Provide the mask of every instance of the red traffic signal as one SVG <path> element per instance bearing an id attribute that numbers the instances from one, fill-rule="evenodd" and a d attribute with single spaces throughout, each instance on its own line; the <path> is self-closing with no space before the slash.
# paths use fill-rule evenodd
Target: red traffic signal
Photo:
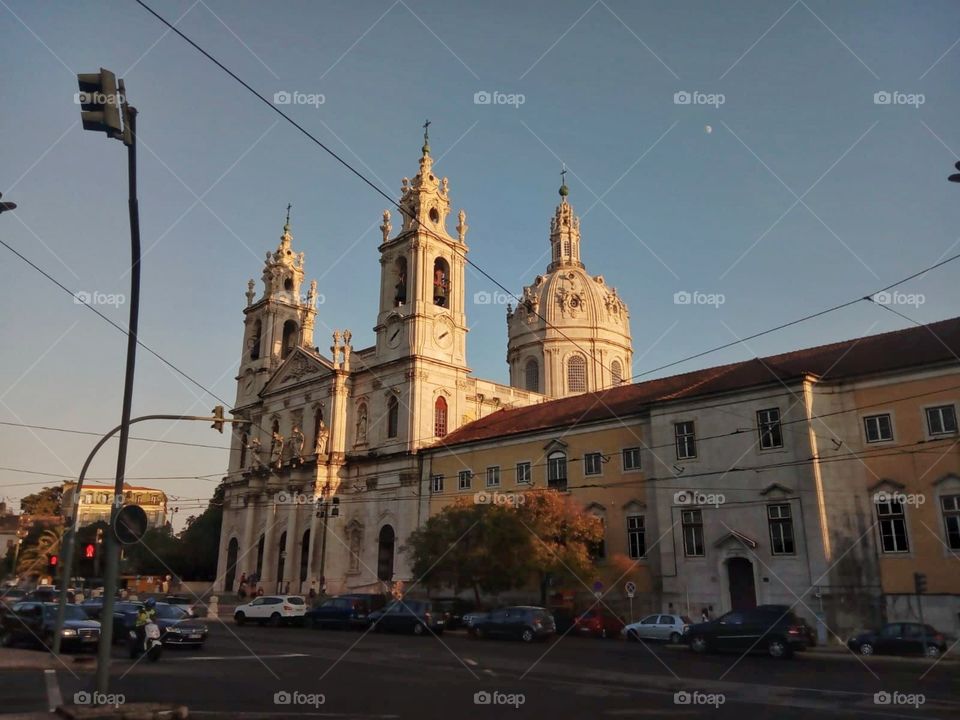
<path id="1" fill-rule="evenodd" d="M 86 559 L 91 559 L 95 557 L 95 544 L 86 544 L 84 553 Z"/>
<path id="2" fill-rule="evenodd" d="M 49 566 L 53 567 L 57 566 L 58 562 L 58 557 L 56 554 L 52 554 L 48 556 L 48 562 Z"/>

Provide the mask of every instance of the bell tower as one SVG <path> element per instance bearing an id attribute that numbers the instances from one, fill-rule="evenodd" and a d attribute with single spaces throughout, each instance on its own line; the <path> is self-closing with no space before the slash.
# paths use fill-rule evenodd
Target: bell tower
<path id="1" fill-rule="evenodd" d="M 264 287 L 263 295 L 257 300 L 254 279 L 249 280 L 246 298 L 244 337 L 238 382 L 237 407 L 254 400 L 274 370 L 298 347 L 312 348 L 316 311 L 317 283 L 313 280 L 305 297 L 300 294 L 304 275 L 304 254 L 294 252 L 292 245 L 293 238 L 290 227 L 290 204 L 289 206 L 279 245 L 275 251 L 266 253 L 262 279 Z"/>
<path id="2" fill-rule="evenodd" d="M 447 179 L 434 176 L 428 135 L 429 121 L 424 124 L 424 140 L 419 161 L 419 171 L 412 180 L 403 177 L 401 188 L 399 227 L 394 236 L 390 211 L 384 210 L 382 223 L 380 305 L 376 326 L 378 355 L 383 361 L 412 356 L 431 358 L 463 367 L 466 362 L 465 272 L 467 247 L 464 240 L 468 229 L 465 212 L 459 211 L 456 238 L 447 233 L 446 224 L 451 208 Z"/>

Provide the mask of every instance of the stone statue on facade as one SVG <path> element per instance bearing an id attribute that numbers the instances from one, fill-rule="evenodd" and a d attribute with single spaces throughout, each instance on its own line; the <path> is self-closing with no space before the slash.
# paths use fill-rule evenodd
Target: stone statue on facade
<path id="1" fill-rule="evenodd" d="M 303 450 L 305 442 L 305 437 L 299 426 L 295 426 L 291 432 L 289 440 L 291 463 L 300 464 L 303 462 Z"/>
<path id="2" fill-rule="evenodd" d="M 315 452 L 319 462 L 320 457 L 326 453 L 329 436 L 329 430 L 322 419 L 320 419 L 315 440 Z"/>
<path id="3" fill-rule="evenodd" d="M 251 461 L 250 465 L 252 469 L 257 470 L 261 469 L 263 467 L 263 463 L 261 455 L 261 442 L 259 437 L 253 437 L 248 446 L 251 457 Z"/>
<path id="4" fill-rule="evenodd" d="M 366 406 L 364 405 L 360 410 L 357 421 L 356 432 L 356 444 L 365 444 L 367 440 L 367 415 Z"/>
<path id="5" fill-rule="evenodd" d="M 274 467 L 279 470 L 282 465 L 284 442 L 284 437 L 278 432 L 273 432 L 272 437 L 271 450 L 272 454 L 271 458 L 271 462 Z"/>

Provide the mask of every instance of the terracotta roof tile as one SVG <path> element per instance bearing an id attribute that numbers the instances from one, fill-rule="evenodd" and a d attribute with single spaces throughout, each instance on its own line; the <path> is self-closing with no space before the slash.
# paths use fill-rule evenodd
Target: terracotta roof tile
<path id="1" fill-rule="evenodd" d="M 630 415 L 653 403 L 685 399 L 795 379 L 808 374 L 830 381 L 889 372 L 919 366 L 960 361 L 960 317 L 925 325 L 740 362 L 546 402 L 531 406 L 501 410 L 465 425 L 448 435 L 433 447 L 443 447 L 504 436 Z"/>

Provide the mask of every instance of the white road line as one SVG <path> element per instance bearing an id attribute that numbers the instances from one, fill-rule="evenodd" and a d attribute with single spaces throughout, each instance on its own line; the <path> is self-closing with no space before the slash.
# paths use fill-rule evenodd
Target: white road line
<path id="1" fill-rule="evenodd" d="M 50 712 L 54 712 L 57 708 L 63 704 L 61 693 L 58 682 L 56 671 L 52 669 L 46 669 L 44 672 L 44 678 L 46 687 L 48 703 L 48 708 Z"/>
<path id="2" fill-rule="evenodd" d="M 255 660 L 259 658 L 263 660 L 270 659 L 297 658 L 302 657 L 309 657 L 309 654 L 297 653 L 287 653 L 289 654 L 267 655 L 260 655 L 256 656 L 250 655 L 226 656 L 205 656 L 189 657 L 181 658 L 185 661 L 209 661 L 232 660 Z"/>

